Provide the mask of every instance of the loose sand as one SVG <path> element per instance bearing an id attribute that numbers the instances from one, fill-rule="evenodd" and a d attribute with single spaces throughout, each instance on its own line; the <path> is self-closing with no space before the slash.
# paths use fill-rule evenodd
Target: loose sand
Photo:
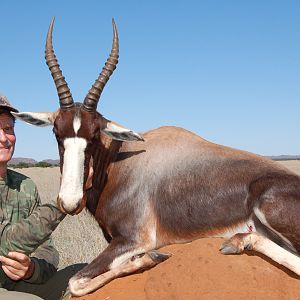
<path id="1" fill-rule="evenodd" d="M 185 245 L 174 245 L 166 247 L 160 250 L 172 253 L 172 257 L 154 268 L 140 274 L 136 274 L 115 280 L 92 294 L 75 299 L 96 300 L 189 300 L 216 300 L 251 299 L 268 300 L 280 299 L 293 300 L 300 299 L 300 280 L 286 270 L 263 258 L 247 254 L 227 256 L 220 254 L 218 250 L 222 240 L 216 239 L 201 239 Z"/>
<path id="2" fill-rule="evenodd" d="M 115 280 L 93 293 L 76 299 L 96 300 L 178 300 L 190 300 L 239 299 L 279 299 L 300 300 L 300 281 L 298 277 L 279 265 L 262 256 L 256 256 L 250 253 L 239 255 L 223 256 L 218 250 L 222 242 L 222 239 L 201 239 L 188 244 L 173 245 L 160 249 L 172 254 L 171 258 L 152 269 L 139 274 L 135 274 Z M 39 189 L 42 189 L 43 184 L 39 183 L 39 179 L 49 174 L 49 170 L 32 168 L 23 170 L 38 183 Z M 300 161 L 280 162 L 300 175 Z M 58 177 L 58 170 L 53 168 L 49 182 Z M 91 249 L 95 242 L 88 237 L 87 242 Z M 44 188 L 48 191 L 51 184 L 46 183 Z M 97 250 L 93 252 L 94 257 L 101 251 Z M 48 200 L 53 196 L 51 191 Z M 76 240 L 81 244 L 84 240 Z M 100 240 L 101 247 L 105 247 Z M 59 183 L 55 182 L 54 187 Z M 70 253 L 70 243 L 68 249 Z M 83 261 L 88 260 L 83 257 Z"/>

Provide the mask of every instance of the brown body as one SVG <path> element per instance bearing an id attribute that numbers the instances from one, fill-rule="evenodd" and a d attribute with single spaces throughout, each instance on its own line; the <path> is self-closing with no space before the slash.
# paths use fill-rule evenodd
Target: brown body
<path id="1" fill-rule="evenodd" d="M 118 41 L 115 23 L 113 49 L 101 73 L 82 104 L 74 103 L 69 89 L 60 70 L 52 48 L 52 21 L 48 34 L 46 49 L 46 59 L 56 84 L 60 100 L 60 109 L 54 113 L 24 113 L 14 114 L 19 118 L 34 125 L 53 125 L 59 148 L 61 163 L 62 181 L 58 199 L 59 206 L 64 212 L 72 214 L 79 213 L 85 205 L 95 217 L 109 242 L 109 246 L 91 263 L 70 280 L 69 285 L 72 294 L 79 296 L 91 292 L 117 277 L 126 275 L 144 268 L 149 268 L 166 259 L 170 255 L 159 253 L 156 249 L 168 244 L 185 242 L 204 237 L 230 237 L 220 250 L 225 254 L 241 252 L 245 249 L 253 249 L 266 255 L 300 275 L 300 177 L 274 162 L 247 152 L 237 150 L 211 143 L 184 129 L 173 127 L 162 127 L 140 135 L 106 119 L 95 110 L 103 88 L 116 65 L 118 57 Z"/>
<path id="2" fill-rule="evenodd" d="M 234 227 L 251 218 L 254 205 L 259 205 L 259 199 L 262 194 L 261 185 L 265 181 L 279 181 L 293 180 L 296 184 L 295 192 L 300 193 L 300 180 L 297 175 L 292 174 L 280 165 L 262 157 L 211 143 L 181 128 L 169 127 L 162 127 L 143 134 L 145 142 L 123 142 L 114 154 L 110 153 L 111 161 L 104 170 L 100 163 L 100 159 L 96 159 L 98 166 L 94 166 L 94 179 L 93 186 L 88 192 L 87 207 L 95 216 L 105 231 L 112 237 L 118 235 L 118 227 L 125 228 L 128 221 L 126 217 L 140 221 L 129 226 L 136 226 L 135 231 L 140 233 L 148 222 L 156 225 L 156 247 L 160 247 L 170 243 L 187 241 L 202 237 L 220 235 L 227 231 L 229 227 Z M 103 186 L 99 188 L 99 178 L 106 176 Z M 110 152 L 111 148 L 104 150 L 98 147 L 99 153 Z M 146 218 L 141 222 L 143 214 Z"/>

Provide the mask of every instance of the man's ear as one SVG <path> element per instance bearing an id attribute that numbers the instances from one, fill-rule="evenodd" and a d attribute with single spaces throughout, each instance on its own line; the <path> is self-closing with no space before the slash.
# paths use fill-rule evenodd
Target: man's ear
<path id="1" fill-rule="evenodd" d="M 113 122 L 102 117 L 101 127 L 101 131 L 110 137 L 115 140 L 124 141 L 144 141 L 143 137 L 137 133 L 117 124 L 118 123 Z"/>
<path id="2" fill-rule="evenodd" d="M 49 126 L 54 124 L 54 121 L 58 113 L 59 112 L 21 112 L 19 113 L 11 112 L 13 116 L 17 117 L 16 118 L 21 120 L 27 123 L 37 126 Z"/>

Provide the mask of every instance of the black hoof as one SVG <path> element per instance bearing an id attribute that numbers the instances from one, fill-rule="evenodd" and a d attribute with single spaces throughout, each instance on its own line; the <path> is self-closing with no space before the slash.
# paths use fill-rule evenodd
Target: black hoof
<path id="1" fill-rule="evenodd" d="M 148 252 L 147 253 L 154 262 L 158 263 L 162 262 L 166 260 L 170 257 L 171 257 L 171 254 L 169 253 L 164 253 L 157 251 L 153 250 Z"/>
<path id="2" fill-rule="evenodd" d="M 229 242 L 225 242 L 220 248 L 221 249 L 219 249 L 221 253 L 225 255 L 236 254 L 241 253 L 241 249 L 240 249 L 234 245 Z"/>

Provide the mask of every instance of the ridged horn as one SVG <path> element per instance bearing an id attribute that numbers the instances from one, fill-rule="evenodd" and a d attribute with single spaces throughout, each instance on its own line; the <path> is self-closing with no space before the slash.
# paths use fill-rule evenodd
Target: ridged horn
<path id="1" fill-rule="evenodd" d="M 45 52 L 45 59 L 55 83 L 57 90 L 59 98 L 60 107 L 63 109 L 67 109 L 73 106 L 74 104 L 73 98 L 67 83 L 64 76 L 63 75 L 55 55 L 54 52 L 52 44 L 52 32 L 55 19 L 54 17 L 53 17 L 49 27 L 47 36 Z"/>
<path id="2" fill-rule="evenodd" d="M 116 25 L 113 18 L 112 20 L 113 30 L 113 40 L 112 49 L 110 54 L 99 76 L 86 96 L 83 103 L 83 108 L 88 111 L 93 112 L 91 111 L 96 111 L 97 105 L 100 98 L 102 92 L 107 82 L 115 69 L 118 62 L 119 54 L 119 50 L 118 35 Z"/>

